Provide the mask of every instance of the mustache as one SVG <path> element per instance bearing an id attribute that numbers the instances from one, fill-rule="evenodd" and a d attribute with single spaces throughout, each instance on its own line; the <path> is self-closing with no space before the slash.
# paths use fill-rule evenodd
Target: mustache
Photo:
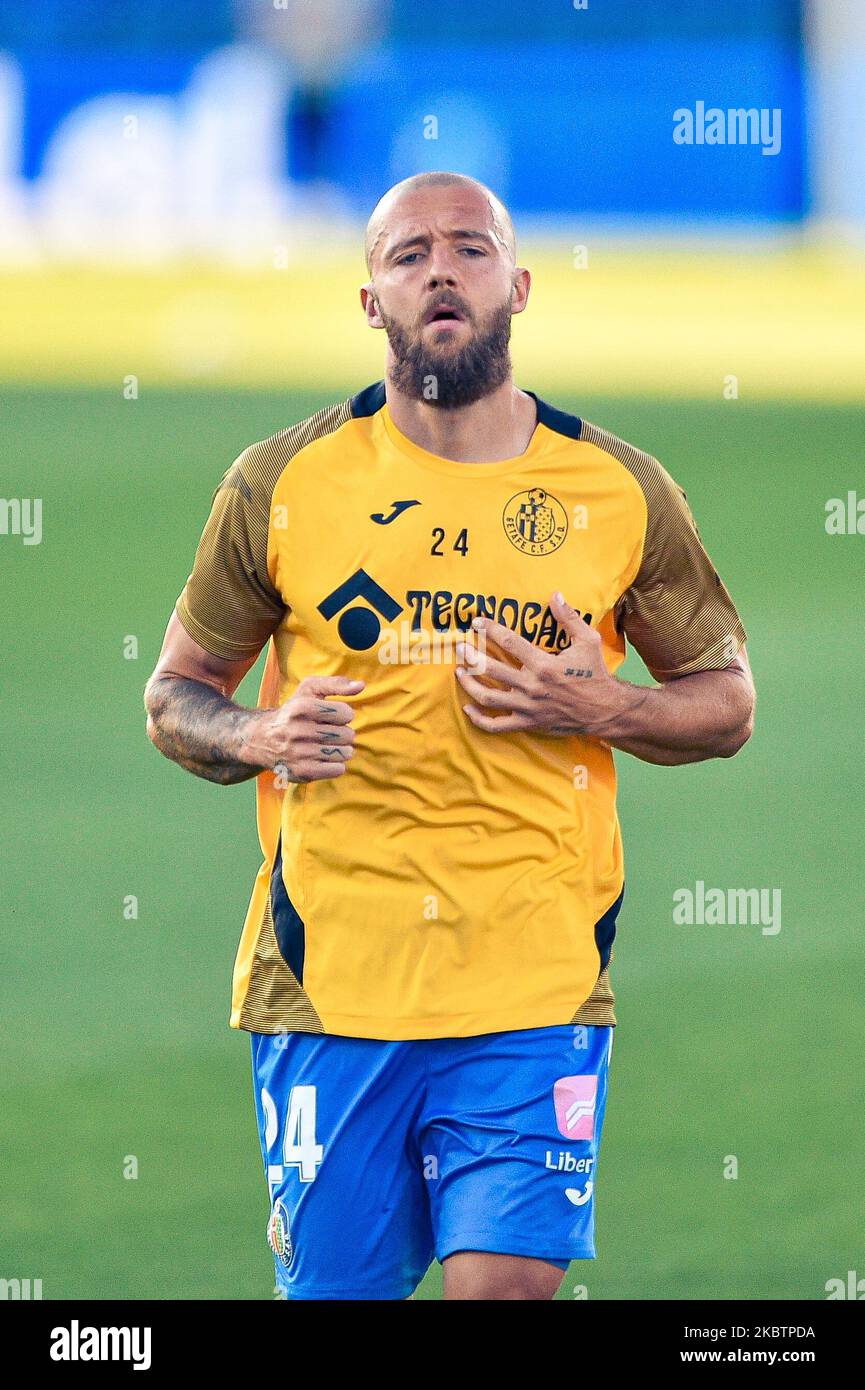
<path id="1" fill-rule="evenodd" d="M 441 307 L 446 306 L 456 309 L 468 322 L 475 323 L 475 318 L 471 309 L 461 296 L 450 294 L 440 294 L 423 307 L 417 319 L 417 325 L 423 328 L 428 317 Z"/>

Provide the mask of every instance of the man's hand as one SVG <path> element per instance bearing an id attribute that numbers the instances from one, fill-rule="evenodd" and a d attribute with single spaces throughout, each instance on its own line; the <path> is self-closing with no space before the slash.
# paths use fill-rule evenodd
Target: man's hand
<path id="1" fill-rule="evenodd" d="M 569 647 L 555 656 L 541 651 L 506 627 L 484 618 L 474 620 L 472 627 L 499 648 L 512 662 L 502 661 L 461 642 L 456 653 L 467 665 L 457 669 L 457 677 L 470 702 L 463 707 L 474 727 L 491 734 L 530 731 L 562 736 L 579 735 L 598 739 L 647 762 L 670 766 L 735 755 L 752 734 L 755 703 L 754 686 L 745 646 L 725 668 L 703 670 L 669 680 L 660 687 L 637 686 L 610 675 L 603 660 L 601 634 L 587 626 L 557 592 L 549 603 L 554 616 L 571 638 Z M 479 675 L 497 682 L 487 686 Z"/>
<path id="2" fill-rule="evenodd" d="M 572 639 L 569 648 L 554 656 L 537 648 L 505 626 L 484 618 L 474 619 L 472 627 L 520 665 L 509 664 L 463 643 L 457 644 L 457 656 L 467 664 L 456 671 L 462 687 L 472 701 L 463 708 L 474 726 L 485 731 L 498 733 L 532 730 L 558 735 L 585 735 L 602 737 L 611 719 L 622 709 L 621 684 L 610 675 L 603 660 L 601 634 L 588 626 L 557 592 L 549 603 L 554 617 Z M 483 683 L 473 670 L 497 682 L 496 689 Z"/>
<path id="3" fill-rule="evenodd" d="M 234 692 L 256 661 L 258 652 L 233 660 L 212 655 L 189 636 L 174 612 L 168 624 L 160 658 L 145 691 L 148 736 L 161 753 L 194 775 L 222 785 L 235 785 L 270 769 L 291 782 L 305 782 L 342 776 L 353 753 L 355 734 L 349 726 L 354 713 L 349 703 L 331 697 L 357 694 L 365 687 L 362 681 L 339 677 L 313 677 L 302 681 L 294 695 L 279 707 L 247 709 L 233 701 Z"/>
<path id="4" fill-rule="evenodd" d="M 306 782 L 339 777 L 345 772 L 347 762 L 354 754 L 355 733 L 351 725 L 355 710 L 345 701 L 328 697 L 357 694 L 365 687 L 362 681 L 332 675 L 303 679 L 294 695 L 277 708 L 265 711 L 259 720 L 251 724 L 239 756 L 258 768 L 271 768 L 292 782 Z"/>

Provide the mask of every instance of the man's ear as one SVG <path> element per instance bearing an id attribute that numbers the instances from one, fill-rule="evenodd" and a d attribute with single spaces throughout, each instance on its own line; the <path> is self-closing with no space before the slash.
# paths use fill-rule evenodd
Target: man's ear
<path id="1" fill-rule="evenodd" d="M 531 284 L 531 274 L 525 267 L 517 267 L 514 272 L 511 301 L 513 314 L 521 312 L 526 308 Z"/>
<path id="2" fill-rule="evenodd" d="M 369 282 L 360 288 L 361 303 L 369 326 L 375 328 L 380 328 L 384 326 L 381 319 L 379 306 L 371 282 Z"/>

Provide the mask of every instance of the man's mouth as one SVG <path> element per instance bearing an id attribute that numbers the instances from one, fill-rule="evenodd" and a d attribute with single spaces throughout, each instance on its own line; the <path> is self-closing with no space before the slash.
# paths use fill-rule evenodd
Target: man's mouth
<path id="1" fill-rule="evenodd" d="M 437 305 L 428 312 L 424 320 L 425 325 L 433 323 L 461 322 L 465 319 L 461 311 L 453 305 L 445 302 Z"/>

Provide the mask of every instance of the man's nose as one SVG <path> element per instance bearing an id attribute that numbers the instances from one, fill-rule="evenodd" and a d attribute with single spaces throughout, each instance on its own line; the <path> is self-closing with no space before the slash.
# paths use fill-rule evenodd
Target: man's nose
<path id="1" fill-rule="evenodd" d="M 448 247 L 433 247 L 427 269 L 427 280 L 429 288 L 436 288 L 444 285 L 453 286 L 458 282 L 458 277 L 451 252 Z"/>

